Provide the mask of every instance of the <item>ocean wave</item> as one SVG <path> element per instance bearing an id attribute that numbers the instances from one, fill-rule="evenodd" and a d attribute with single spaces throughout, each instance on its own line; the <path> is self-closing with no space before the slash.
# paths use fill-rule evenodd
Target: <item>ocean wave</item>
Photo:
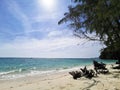
<path id="1" fill-rule="evenodd" d="M 17 72 L 22 72 L 27 70 L 28 69 L 21 68 L 17 70 L 19 71 Z"/>
<path id="2" fill-rule="evenodd" d="M 4 75 L 0 77 L 0 80 L 7 80 L 20 78 L 25 77 L 24 75 L 20 74 L 12 74 L 10 75 Z"/>
<path id="3" fill-rule="evenodd" d="M 0 71 L 0 76 L 10 74 L 16 72 L 16 70 L 11 70 L 13 71 L 1 72 Z"/>
<path id="4" fill-rule="evenodd" d="M 0 75 L 0 80 L 6 80 L 20 78 L 29 76 L 42 75 L 49 75 L 54 73 L 65 72 L 67 71 L 68 72 L 72 70 L 78 69 L 81 67 L 77 67 L 69 68 L 65 67 L 57 69 L 51 70 L 36 70 L 35 66 L 33 69 L 23 69 L 21 68 L 17 70 L 14 70 L 6 72 L 1 72 Z"/>
<path id="5" fill-rule="evenodd" d="M 20 68 L 20 69 L 8 71 L 4 72 L 0 72 L 0 76 L 5 75 L 17 73 L 20 73 L 26 70 L 27 69 L 24 69 Z"/>

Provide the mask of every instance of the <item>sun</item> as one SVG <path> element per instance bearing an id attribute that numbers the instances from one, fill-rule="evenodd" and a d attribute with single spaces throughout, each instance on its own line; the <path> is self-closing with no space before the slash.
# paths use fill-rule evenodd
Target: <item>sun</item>
<path id="1" fill-rule="evenodd" d="M 56 0 L 39 0 L 39 2 L 42 8 L 47 11 L 53 11 L 55 8 Z"/>

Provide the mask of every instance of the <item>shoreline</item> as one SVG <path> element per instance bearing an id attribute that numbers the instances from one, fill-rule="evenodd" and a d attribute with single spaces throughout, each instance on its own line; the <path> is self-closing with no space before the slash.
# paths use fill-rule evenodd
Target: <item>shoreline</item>
<path id="1" fill-rule="evenodd" d="M 84 67 L 84 65 L 80 65 L 82 66 L 77 66 L 73 67 L 69 68 L 71 67 L 67 68 L 64 69 L 64 68 L 54 70 L 53 68 L 53 70 L 49 70 L 45 71 L 34 70 L 28 73 L 21 73 L 20 71 L 18 75 L 18 73 L 12 74 L 9 75 L 11 76 L 7 75 L 9 76 L 5 78 L 6 77 L 0 78 L 0 81 L 8 80 L 12 80 L 21 78 L 30 77 L 42 76 L 47 75 L 51 75 L 59 73 L 69 72 L 75 70 L 81 70 L 79 69 Z M 12 73 L 10 72 L 14 72 L 13 69 L 12 71 L 6 72 L 4 72 L 0 73 L 0 76 L 4 75 L 2 76 L 9 74 L 9 72 Z M 92 65 L 85 65 L 88 67 L 92 67 Z M 16 69 L 15 71 L 16 72 Z"/>
<path id="2" fill-rule="evenodd" d="M 1 63 L 3 63 L 1 67 L 0 74 L 0 80 L 6 80 L 19 78 L 37 75 L 43 75 L 55 73 L 62 72 L 70 71 L 74 69 L 79 69 L 81 67 L 87 66 L 91 66 L 93 62 L 93 59 L 83 59 L 85 60 L 81 59 L 44 59 L 46 60 L 42 59 L 20 59 L 22 58 L 14 59 L 6 59 L 6 57 L 3 61 L 1 58 Z M 115 61 L 102 61 L 108 63 L 114 62 Z M 8 62 L 7 64 L 4 62 Z M 99 58 L 98 61 L 100 61 Z M 8 64 L 9 63 L 10 63 L 10 65 Z"/>
<path id="3" fill-rule="evenodd" d="M 57 74 L 66 73 L 66 72 L 69 73 L 71 71 L 78 71 L 81 69 L 79 68 L 84 68 L 85 66 L 89 69 L 93 69 L 93 65 L 91 64 L 92 65 L 88 64 L 90 65 L 82 65 L 69 68 L 65 69 L 64 68 L 60 69 L 52 70 L 43 71 L 35 70 L 29 73 L 25 73 L 19 74 L 15 73 L 17 74 L 9 74 L 14 77 L 11 77 L 0 79 L 0 81 L 4 81 L 9 80 L 19 79 L 29 77 L 38 77 L 38 76 L 40 77 L 44 76 Z M 107 65 L 111 66 L 111 63 L 107 64 Z M 14 76 L 17 75 L 19 76 Z M 10 72 L 11 72 L 11 71 L 10 70 Z M 1 74 L 0 73 L 0 75 L 1 75 Z M 4 75 L 4 74 L 3 73 L 3 75 Z M 5 73 L 5 75 L 6 75 L 6 74 Z"/>
<path id="4" fill-rule="evenodd" d="M 110 68 L 111 66 L 112 65 L 107 65 L 107 69 L 108 67 L 110 71 L 110 74 L 105 75 L 101 74 L 94 78 L 90 80 L 91 79 L 87 79 L 83 77 L 76 80 L 75 81 L 69 73 L 68 73 L 69 71 L 60 72 L 48 75 L 41 76 L 39 75 L 26 77 L 20 78 L 15 79 L 7 80 L 0 81 L 0 86 L 1 90 L 89 90 L 87 89 L 94 90 L 120 90 L 119 87 L 120 89 L 120 70 L 115 70 Z M 92 64 L 91 66 L 87 66 L 88 69 L 93 68 Z M 72 69 L 71 71 L 80 70 L 78 69 Z"/>

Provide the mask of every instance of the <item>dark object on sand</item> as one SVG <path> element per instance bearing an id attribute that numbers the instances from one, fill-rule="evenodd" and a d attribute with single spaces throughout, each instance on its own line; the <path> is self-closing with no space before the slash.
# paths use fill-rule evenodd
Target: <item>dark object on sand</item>
<path id="1" fill-rule="evenodd" d="M 115 69 L 120 69 L 120 65 L 117 66 L 111 68 Z"/>
<path id="2" fill-rule="evenodd" d="M 86 65 L 84 68 L 80 68 L 80 69 L 83 73 L 84 74 L 88 72 L 87 67 L 86 69 Z"/>
<path id="3" fill-rule="evenodd" d="M 102 63 L 103 62 L 100 63 L 96 61 L 93 61 L 94 67 L 94 68 L 96 72 L 96 73 L 100 74 L 99 73 L 105 74 L 109 72 L 110 71 L 106 68 L 106 64 Z"/>
<path id="4" fill-rule="evenodd" d="M 116 63 L 116 64 L 120 64 L 120 60 L 119 59 Z"/>
<path id="5" fill-rule="evenodd" d="M 120 69 L 120 60 L 119 60 L 115 63 L 119 65 L 113 67 L 112 65 L 113 70 L 114 69 Z"/>
<path id="6" fill-rule="evenodd" d="M 87 75 L 86 74 L 86 78 L 92 79 L 90 78 L 94 77 L 98 75 L 93 71 L 95 70 L 90 69 Z"/>
<path id="7" fill-rule="evenodd" d="M 82 73 L 79 71 L 73 71 L 68 73 L 70 74 L 74 77 L 72 78 L 75 79 L 82 77 Z"/>
<path id="8" fill-rule="evenodd" d="M 95 73 L 94 70 L 90 69 L 91 70 L 87 70 L 86 66 L 82 69 L 81 67 L 80 69 L 82 72 L 84 77 L 85 75 L 85 77 L 90 79 L 95 76 L 97 75 Z"/>
<path id="9" fill-rule="evenodd" d="M 81 71 L 72 71 L 72 72 L 69 72 L 69 74 L 71 74 L 73 76 L 73 79 L 76 79 L 79 78 L 83 76 L 90 79 L 93 77 L 97 75 L 95 74 L 94 70 L 91 69 L 90 70 L 87 70 L 86 66 L 84 68 L 80 68 Z M 82 72 L 81 72 L 82 71 Z"/>

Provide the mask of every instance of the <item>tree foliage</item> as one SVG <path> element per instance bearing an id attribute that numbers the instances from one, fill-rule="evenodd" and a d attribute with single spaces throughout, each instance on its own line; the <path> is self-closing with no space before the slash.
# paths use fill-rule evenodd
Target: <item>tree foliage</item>
<path id="1" fill-rule="evenodd" d="M 114 49 L 111 47 L 107 47 L 103 49 L 102 48 L 100 58 L 103 59 L 113 59 L 120 60 L 120 49 Z"/>
<path id="2" fill-rule="evenodd" d="M 106 48 L 108 52 L 109 51 L 120 51 L 120 0 L 73 0 L 73 2 L 74 4 L 68 7 L 69 11 L 65 13 L 63 18 L 57 23 L 60 24 L 67 22 L 71 28 L 74 28 L 74 34 L 80 37 L 81 38 L 86 38 L 90 40 L 97 40 L 102 41 L 107 47 L 101 52 L 106 52 Z M 104 53 L 100 53 L 102 54 Z"/>

